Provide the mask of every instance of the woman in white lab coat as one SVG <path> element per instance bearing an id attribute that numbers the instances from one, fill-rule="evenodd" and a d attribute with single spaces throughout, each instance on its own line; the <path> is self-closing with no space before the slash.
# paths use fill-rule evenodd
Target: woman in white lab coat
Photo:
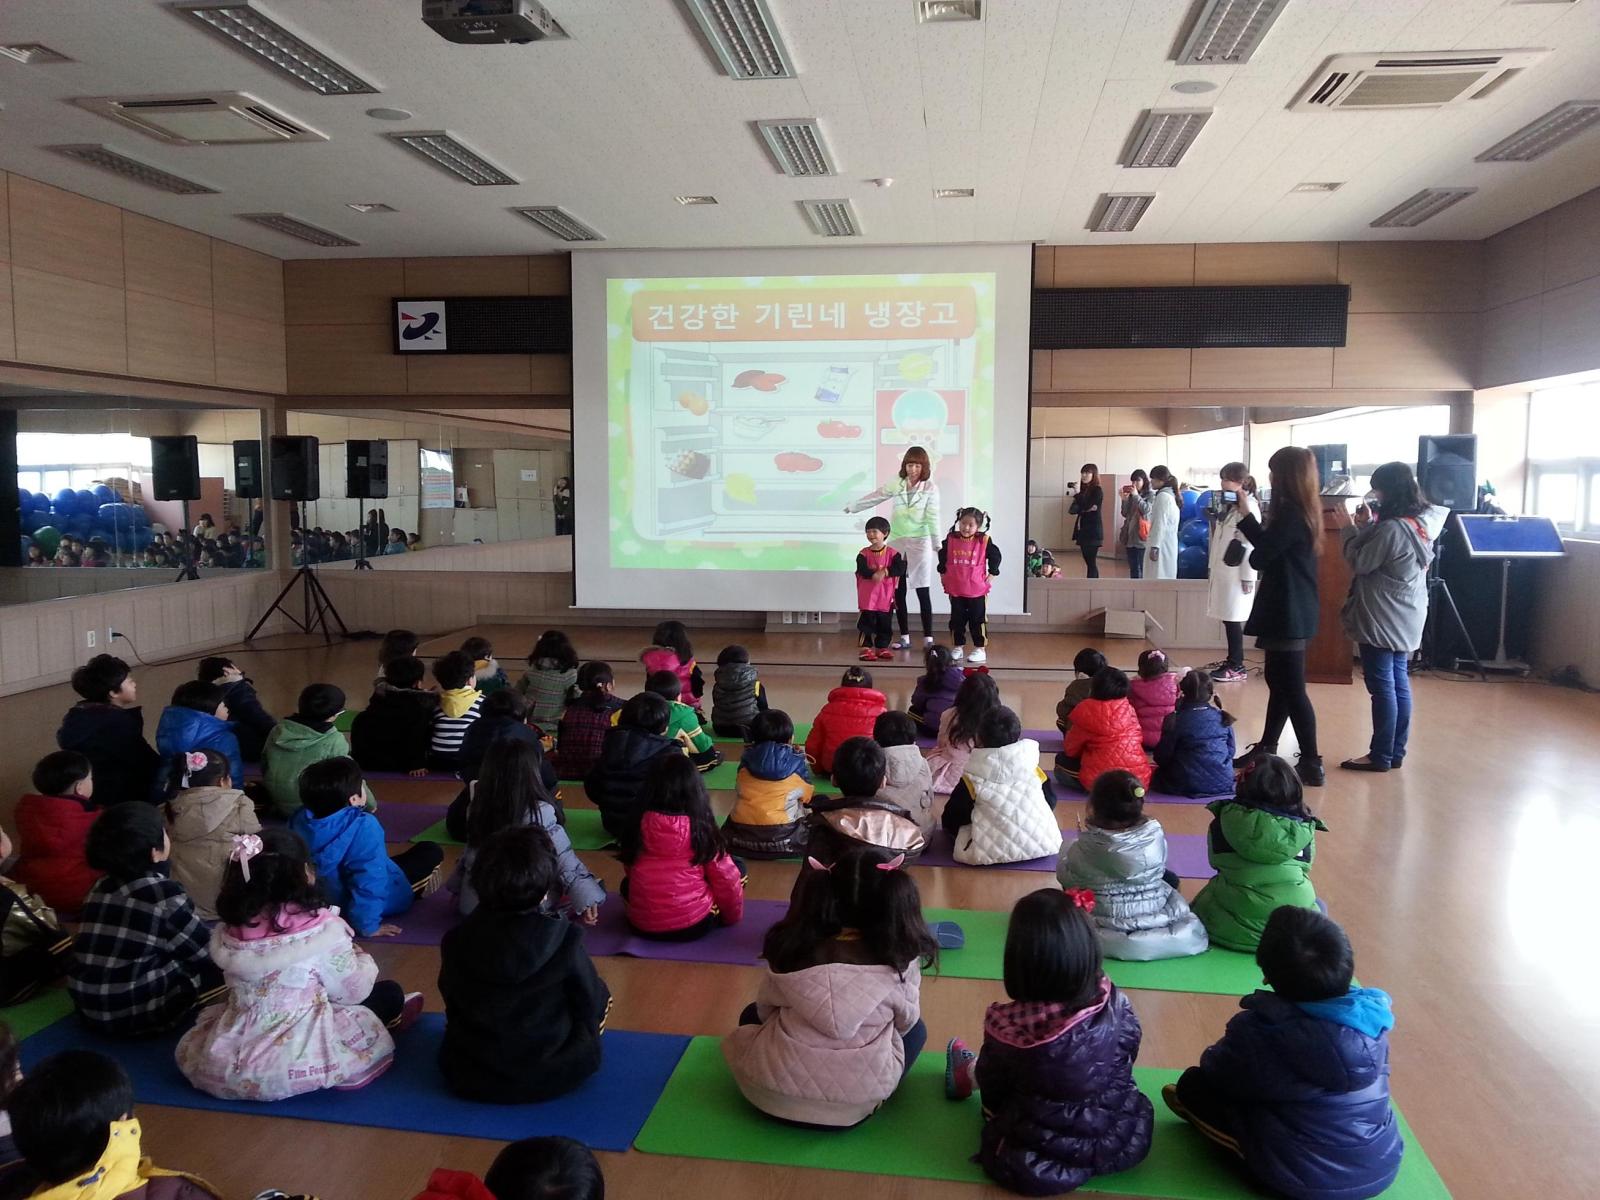
<path id="1" fill-rule="evenodd" d="M 932 465 L 926 449 L 914 445 L 906 450 L 897 478 L 845 507 L 847 513 L 859 512 L 893 500 L 890 543 L 906 560 L 906 575 L 898 579 L 895 606 L 900 634 L 898 645 L 903 649 L 910 646 L 907 600 L 910 589 L 915 589 L 918 598 L 924 646 L 933 644 L 931 589 L 935 583 L 938 541 L 943 535 L 938 487 L 931 479 Z"/>
<path id="2" fill-rule="evenodd" d="M 1258 572 L 1249 563 L 1250 543 L 1237 527 L 1246 514 L 1260 519 L 1261 513 L 1255 497 L 1256 485 L 1243 462 L 1230 462 L 1221 468 L 1221 484 L 1218 497 L 1222 507 L 1210 534 L 1208 616 L 1223 623 L 1227 642 L 1227 655 L 1220 665 L 1212 670 L 1212 678 L 1217 683 L 1240 682 L 1246 679 L 1243 628 L 1252 608 Z M 1231 556 L 1237 561 L 1231 566 L 1228 562 L 1230 545 L 1237 545 Z"/>
<path id="3" fill-rule="evenodd" d="M 1177 578 L 1178 529 L 1181 508 L 1178 496 L 1178 483 L 1166 466 L 1158 465 L 1151 469 L 1149 478 L 1153 493 L 1151 508 L 1147 578 L 1166 580 Z"/>

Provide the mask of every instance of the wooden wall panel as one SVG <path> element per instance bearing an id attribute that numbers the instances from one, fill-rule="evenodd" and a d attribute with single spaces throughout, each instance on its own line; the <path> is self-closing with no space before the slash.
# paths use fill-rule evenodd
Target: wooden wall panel
<path id="1" fill-rule="evenodd" d="M 285 307 L 284 284 L 284 262 L 237 245 L 212 239 L 213 303 L 216 310 L 282 325 Z"/>
<path id="2" fill-rule="evenodd" d="M 1547 233 L 1543 287 L 1548 290 L 1559 288 L 1600 275 L 1600 187 L 1560 205 L 1543 215 Z"/>
<path id="3" fill-rule="evenodd" d="M 1196 244 L 1193 281 L 1197 285 L 1260 285 L 1338 283 L 1339 245 L 1333 242 Z"/>
<path id="4" fill-rule="evenodd" d="M 9 174 L 0 171 L 0 259 L 9 262 L 11 258 L 9 191 Z"/>
<path id="5" fill-rule="evenodd" d="M 546 296 L 565 295 L 570 294 L 570 255 L 565 253 L 529 256 L 529 294 Z"/>
<path id="6" fill-rule="evenodd" d="M 1052 390 L 1051 356 L 1052 352 L 1048 350 L 1031 350 L 1031 382 L 1030 391 L 1047 391 Z"/>
<path id="7" fill-rule="evenodd" d="M 530 355 L 531 381 L 532 393 L 544 395 L 570 396 L 572 388 L 572 367 L 570 355 Z"/>
<path id="8" fill-rule="evenodd" d="M 1334 351 L 1333 387 L 1341 388 L 1471 389 L 1477 361 L 1478 314 L 1474 313 L 1371 313 L 1350 315 L 1348 344 Z"/>
<path id="9" fill-rule="evenodd" d="M 1600 273 L 1578 283 L 1546 292 L 1543 297 L 1540 331 L 1539 377 L 1589 371 L 1600 365 Z"/>
<path id="10" fill-rule="evenodd" d="M 1191 244 L 1166 244 L 1162 245 L 1054 246 L 1052 283 L 1038 282 L 1038 286 L 1078 287 L 1188 285 L 1195 280 L 1195 247 Z"/>
<path id="11" fill-rule="evenodd" d="M 1334 350 L 1330 347 L 1295 347 L 1291 348 L 1197 348 L 1192 351 L 1190 386 L 1197 389 L 1231 388 L 1254 389 L 1303 388 L 1326 388 L 1332 386 Z"/>
<path id="12" fill-rule="evenodd" d="M 33 270 L 120 289 L 124 282 L 121 209 L 13 174 L 9 175 L 9 187 L 12 263 Z"/>
<path id="13" fill-rule="evenodd" d="M 1480 309 L 1482 293 L 1482 251 L 1480 242 L 1345 242 L 1339 248 L 1339 279 L 1351 286 L 1350 313 L 1476 312 Z"/>
<path id="14" fill-rule="evenodd" d="M 120 374 L 127 372 L 126 298 L 122 289 L 38 271 L 16 264 L 12 269 L 17 359 L 27 362 Z"/>
<path id="15" fill-rule="evenodd" d="M 1542 296 L 1534 295 L 1483 312 L 1478 361 L 1474 379 L 1480 389 L 1539 378 L 1541 372 L 1540 326 L 1543 306 Z"/>
<path id="16" fill-rule="evenodd" d="M 217 386 L 282 393 L 287 390 L 286 355 L 284 327 L 278 323 L 218 309 L 213 314 Z"/>
<path id="17" fill-rule="evenodd" d="M 402 295 L 418 298 L 441 298 L 455 296 L 507 296 L 528 294 L 529 286 L 528 258 L 520 256 L 492 256 L 482 257 L 408 258 L 404 260 Z"/>
<path id="18" fill-rule="evenodd" d="M 140 377 L 210 384 L 216 381 L 212 318 L 211 308 L 130 292 L 127 297 L 127 372 Z"/>
<path id="19" fill-rule="evenodd" d="M 1051 380 L 1054 391 L 1139 391 L 1189 387 L 1191 350 L 1185 349 L 1135 350 L 1123 349 L 1101 350 L 1051 350 Z"/>
<path id="20" fill-rule="evenodd" d="M 213 295 L 213 276 L 211 256 L 211 239 L 205 235 L 129 212 L 123 216 L 123 250 L 126 288 L 131 292 L 145 293 L 188 304 L 211 308 Z"/>
<path id="21" fill-rule="evenodd" d="M 531 390 L 531 356 L 524 354 L 506 355 L 410 355 L 403 358 L 409 392 L 427 394 L 456 393 L 525 393 Z"/>
<path id="22" fill-rule="evenodd" d="M 14 324 L 14 310 L 12 290 L 11 268 L 8 262 L 0 261 L 0 359 L 14 359 L 16 355 L 16 346 Z"/>
<path id="23" fill-rule="evenodd" d="M 1546 220 L 1542 215 L 1495 235 L 1484 242 L 1484 306 L 1486 310 L 1538 295 L 1545 287 Z"/>
<path id="24" fill-rule="evenodd" d="M 357 394 L 389 393 L 402 394 L 407 390 L 405 358 L 393 354 L 391 331 L 389 325 L 310 325 L 293 323 L 295 299 L 293 287 L 289 288 L 290 324 L 286 326 L 288 381 L 290 392 Z"/>
<path id="25" fill-rule="evenodd" d="M 404 259 L 377 259 L 290 260 L 284 263 L 286 324 L 322 326 L 360 324 L 391 326 L 391 300 L 404 294 Z"/>

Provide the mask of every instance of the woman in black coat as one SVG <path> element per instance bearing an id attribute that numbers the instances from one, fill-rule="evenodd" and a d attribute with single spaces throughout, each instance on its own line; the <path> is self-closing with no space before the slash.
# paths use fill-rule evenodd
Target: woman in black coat
<path id="1" fill-rule="evenodd" d="M 1318 745 L 1315 713 L 1305 687 L 1306 645 L 1317 631 L 1319 610 L 1317 558 L 1323 536 L 1315 458 L 1303 447 L 1283 447 L 1270 457 L 1271 504 L 1264 523 L 1247 514 L 1237 527 L 1253 548 L 1249 562 L 1259 573 L 1253 606 L 1243 632 L 1257 637 L 1257 646 L 1265 651 L 1265 678 L 1270 694 L 1261 740 L 1235 765 L 1245 765 L 1258 756 L 1276 753 L 1284 725 L 1291 722 L 1300 748 L 1296 770 L 1305 786 L 1322 786 L 1326 780 Z"/>
<path id="2" fill-rule="evenodd" d="M 1103 504 L 1103 492 L 1096 464 L 1083 464 L 1080 473 L 1080 486 L 1069 507 L 1069 512 L 1076 517 L 1072 538 L 1078 545 L 1084 561 L 1088 578 L 1099 578 L 1097 556 L 1104 539 L 1102 510 Z"/>

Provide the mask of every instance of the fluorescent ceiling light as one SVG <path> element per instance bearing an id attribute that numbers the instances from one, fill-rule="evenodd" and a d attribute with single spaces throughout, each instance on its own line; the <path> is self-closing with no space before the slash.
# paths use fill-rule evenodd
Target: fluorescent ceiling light
<path id="1" fill-rule="evenodd" d="M 819 200 L 804 200 L 799 202 L 803 212 L 815 232 L 824 237 L 841 237 L 860 236 L 861 232 L 850 201 L 846 199 L 823 199 Z"/>
<path id="2" fill-rule="evenodd" d="M 778 166 L 787 175 L 793 177 L 831 176 L 837 174 L 836 166 L 822 139 L 820 127 L 816 119 L 799 118 L 784 120 L 759 120 L 754 123 Z"/>
<path id="3" fill-rule="evenodd" d="M 1155 198 L 1153 193 L 1133 194 L 1102 194 L 1088 228 L 1094 232 L 1128 232 L 1135 228 Z"/>
<path id="4" fill-rule="evenodd" d="M 1592 128 L 1600 119 L 1600 100 L 1566 101 L 1510 135 L 1475 157 L 1478 162 L 1528 162 L 1536 159 Z"/>
<path id="5" fill-rule="evenodd" d="M 530 206 L 515 208 L 511 210 L 539 226 L 563 241 L 572 242 L 587 242 L 604 240 L 603 235 L 588 226 L 558 206 Z"/>
<path id="6" fill-rule="evenodd" d="M 391 132 L 385 136 L 474 186 L 513 185 L 520 181 L 478 154 L 448 132 L 440 131 Z"/>
<path id="7" fill-rule="evenodd" d="M 983 0 L 916 0 L 916 15 L 919 23 L 961 22 L 982 21 Z"/>
<path id="8" fill-rule="evenodd" d="M 742 81 L 793 78 L 796 72 L 765 0 L 682 0 L 701 30 L 724 69 L 731 78 Z"/>
<path id="9" fill-rule="evenodd" d="M 1332 193 L 1343 186 L 1343 181 L 1307 181 L 1296 185 L 1291 189 L 1291 193 L 1310 193 L 1319 194 Z"/>
<path id="10" fill-rule="evenodd" d="M 1443 188 L 1423 189 L 1370 223 L 1372 228 L 1407 228 L 1419 225 L 1462 200 L 1475 193 L 1477 188 Z"/>
<path id="11" fill-rule="evenodd" d="M 106 170 L 122 177 L 171 194 L 186 195 L 218 194 L 218 189 L 175 175 L 97 144 L 52 145 L 46 148 L 71 159 Z"/>
<path id="12" fill-rule="evenodd" d="M 359 203 L 347 203 L 346 207 L 365 215 L 391 213 L 396 211 L 392 206 L 381 202 L 363 202 Z"/>
<path id="13" fill-rule="evenodd" d="M 241 218 L 269 229 L 315 245 L 327 247 L 355 247 L 360 243 L 281 213 L 246 213 L 237 215 Z"/>
<path id="14" fill-rule="evenodd" d="M 246 0 L 194 0 L 172 6 L 174 11 L 229 41 L 305 87 L 324 95 L 377 94 L 378 88 L 286 29 Z"/>
<path id="15" fill-rule="evenodd" d="M 1202 7 L 1176 60 L 1179 64 L 1236 65 L 1250 60 L 1288 0 L 1202 0 Z"/>
<path id="16" fill-rule="evenodd" d="M 700 194 L 698 195 L 679 195 L 674 198 L 681 206 L 696 206 L 717 205 L 719 200 L 713 195 Z"/>
<path id="17" fill-rule="evenodd" d="M 946 199 L 969 198 L 975 197 L 975 188 L 935 188 L 934 193 L 936 199 Z"/>
<path id="18" fill-rule="evenodd" d="M 0 46 L 0 54 L 10 58 L 24 65 L 44 65 L 74 61 L 66 56 L 46 46 L 36 43 L 18 43 Z"/>
<path id="19" fill-rule="evenodd" d="M 1210 110 L 1152 110 L 1147 112 L 1131 141 L 1122 165 L 1131 168 L 1167 168 L 1176 166 L 1188 151 L 1211 115 Z"/>

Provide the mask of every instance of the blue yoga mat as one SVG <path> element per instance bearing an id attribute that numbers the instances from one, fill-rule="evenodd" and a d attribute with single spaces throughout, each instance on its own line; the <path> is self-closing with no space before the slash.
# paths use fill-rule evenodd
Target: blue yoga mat
<path id="1" fill-rule="evenodd" d="M 686 1037 L 610 1030 L 603 1035 L 604 1060 L 600 1071 L 574 1092 L 545 1103 L 522 1105 L 482 1104 L 458 1098 L 446 1088 L 435 1063 L 445 1026 L 444 1014 L 430 1013 L 397 1038 L 396 1061 L 383 1075 L 363 1089 L 349 1092 L 321 1091 L 269 1104 L 217 1099 L 193 1088 L 178 1070 L 174 1057 L 177 1035 L 150 1040 L 121 1041 L 100 1037 L 74 1020 L 61 1021 L 23 1041 L 21 1048 L 25 1071 L 50 1054 L 69 1049 L 95 1049 L 117 1059 L 132 1077 L 138 1103 L 508 1141 L 534 1136 L 568 1135 L 596 1150 L 628 1150 L 659 1097 L 690 1040 Z"/>

